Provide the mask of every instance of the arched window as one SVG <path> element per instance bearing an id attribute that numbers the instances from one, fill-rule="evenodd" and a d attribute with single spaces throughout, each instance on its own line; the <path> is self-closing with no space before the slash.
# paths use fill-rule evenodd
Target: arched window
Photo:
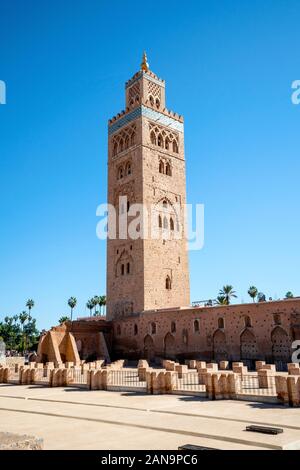
<path id="1" fill-rule="evenodd" d="M 168 205 L 167 200 L 163 200 L 163 208 L 167 208 Z"/>
<path id="2" fill-rule="evenodd" d="M 129 147 L 129 136 L 126 136 L 125 141 L 125 147 L 123 148 L 128 149 Z"/>
<path id="3" fill-rule="evenodd" d="M 170 230 L 173 231 L 174 231 L 174 222 L 172 216 L 170 219 Z"/>
<path id="4" fill-rule="evenodd" d="M 178 145 L 176 141 L 177 140 L 173 140 L 173 145 L 172 143 L 173 147 L 173 152 L 178 153 Z"/>
<path id="5" fill-rule="evenodd" d="M 113 148 L 113 156 L 117 155 L 118 151 L 118 146 L 117 142 L 115 142 Z"/>
<path id="6" fill-rule="evenodd" d="M 168 229 L 168 221 L 166 216 L 164 216 L 163 223 L 163 227 L 164 229 Z"/>
<path id="7" fill-rule="evenodd" d="M 168 136 L 165 140 L 165 149 L 167 149 L 168 151 L 170 142 L 168 138 Z"/>
<path id="8" fill-rule="evenodd" d="M 159 164 L 159 173 L 163 174 L 164 172 L 164 165 L 163 161 L 160 161 Z"/>
<path id="9" fill-rule="evenodd" d="M 127 264 L 126 268 L 127 274 L 130 274 L 130 264 L 128 261 Z"/>
<path id="10" fill-rule="evenodd" d="M 170 163 L 167 163 L 166 166 L 166 175 L 171 176 L 171 167 Z"/>
<path id="11" fill-rule="evenodd" d="M 157 140 L 157 144 L 158 146 L 163 147 L 163 139 L 161 134 L 159 134 Z"/>
<path id="12" fill-rule="evenodd" d="M 157 329 L 156 327 L 156 323 L 152 322 L 151 325 L 151 334 L 156 334 Z"/>
<path id="13" fill-rule="evenodd" d="M 167 276 L 165 282 L 165 286 L 167 290 L 171 290 L 171 280 L 169 276 Z"/>
<path id="14" fill-rule="evenodd" d="M 135 133 L 134 131 L 131 135 L 131 146 L 135 145 Z"/>
<path id="15" fill-rule="evenodd" d="M 121 264 L 121 275 L 124 275 L 125 273 L 125 265 L 123 264 Z"/>
<path id="16" fill-rule="evenodd" d="M 176 332 L 176 324 L 173 320 L 171 323 L 171 332 L 174 333 Z"/>
<path id="17" fill-rule="evenodd" d="M 244 323 L 245 327 L 250 327 L 252 326 L 250 317 L 248 316 L 247 315 L 244 319 Z"/>
<path id="18" fill-rule="evenodd" d="M 224 329 L 224 319 L 222 318 L 218 318 L 218 328 L 220 329 Z"/>
<path id="19" fill-rule="evenodd" d="M 151 106 L 154 106 L 154 99 L 152 95 L 151 96 L 150 94 L 149 99 Z"/>
<path id="20" fill-rule="evenodd" d="M 121 153 L 124 149 L 124 142 L 122 138 L 119 143 L 119 150 Z"/>
<path id="21" fill-rule="evenodd" d="M 138 328 L 137 324 L 134 324 L 134 335 L 137 335 L 138 333 Z"/>
<path id="22" fill-rule="evenodd" d="M 160 101 L 157 97 L 155 103 L 157 108 L 161 107 L 160 106 Z"/>
<path id="23" fill-rule="evenodd" d="M 120 336 L 121 334 L 121 327 L 118 323 L 116 330 L 117 335 Z"/>
<path id="24" fill-rule="evenodd" d="M 126 166 L 126 174 L 127 176 L 131 175 L 131 164 L 129 161 Z"/>
<path id="25" fill-rule="evenodd" d="M 200 329 L 199 324 L 199 320 L 194 320 L 194 330 L 195 332 L 199 332 Z"/>
<path id="26" fill-rule="evenodd" d="M 118 179 L 122 179 L 123 177 L 123 168 L 121 165 L 118 170 Z"/>
<path id="27" fill-rule="evenodd" d="M 158 224 L 159 228 L 162 228 L 162 218 L 160 214 L 158 217 Z"/>
<path id="28" fill-rule="evenodd" d="M 182 338 L 183 344 L 187 345 L 188 343 L 188 333 L 186 329 L 185 328 L 182 332 Z"/>
<path id="29" fill-rule="evenodd" d="M 152 131 L 150 135 L 151 144 L 156 145 L 156 136 L 154 131 Z"/>

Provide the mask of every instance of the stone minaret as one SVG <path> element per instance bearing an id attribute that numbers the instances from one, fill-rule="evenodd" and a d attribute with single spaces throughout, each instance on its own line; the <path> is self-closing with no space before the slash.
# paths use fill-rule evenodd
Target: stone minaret
<path id="1" fill-rule="evenodd" d="M 148 237 L 127 238 L 117 229 L 117 239 L 108 239 L 107 246 L 107 318 L 109 319 L 153 309 L 168 308 L 190 305 L 188 260 L 182 210 L 186 202 L 186 192 L 183 117 L 166 109 L 165 98 L 165 82 L 149 70 L 145 52 L 140 70 L 126 84 L 126 109 L 110 120 L 108 127 L 108 202 L 114 205 L 118 214 L 128 214 L 128 223 L 137 217 L 130 215 L 135 203 L 141 203 L 145 206 L 144 220 L 146 224 L 138 226 L 141 234 L 148 224 Z M 157 233 L 151 236 L 150 227 Z M 109 224 L 111 228 L 111 218 Z"/>

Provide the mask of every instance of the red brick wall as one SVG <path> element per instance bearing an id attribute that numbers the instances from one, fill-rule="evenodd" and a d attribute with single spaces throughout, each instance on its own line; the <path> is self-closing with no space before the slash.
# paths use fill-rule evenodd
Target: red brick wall
<path id="1" fill-rule="evenodd" d="M 224 354 L 228 360 L 240 360 L 242 353 L 244 359 L 281 360 L 290 360 L 291 348 L 292 341 L 299 336 L 300 312 L 300 298 L 288 300 L 227 306 L 150 311 L 137 315 L 113 321 L 114 336 L 113 347 L 115 356 L 123 357 L 131 357 L 160 356 L 197 357 L 205 359 L 221 359 Z M 194 320 L 199 321 L 199 331 L 195 331 Z M 176 332 L 171 332 L 171 322 L 176 324 Z M 224 329 L 218 323 L 222 318 L 224 322 Z M 155 324 L 156 332 L 152 331 L 151 323 Z"/>

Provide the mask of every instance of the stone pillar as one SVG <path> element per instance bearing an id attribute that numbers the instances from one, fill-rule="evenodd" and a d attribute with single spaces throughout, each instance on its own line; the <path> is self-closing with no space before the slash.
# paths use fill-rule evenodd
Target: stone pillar
<path id="1" fill-rule="evenodd" d="M 239 363 L 235 363 L 236 365 L 233 365 L 233 369 L 232 369 L 234 373 L 238 373 L 239 374 L 244 375 L 248 373 L 248 370 L 247 366 L 241 365 L 237 365 Z"/>
<path id="2" fill-rule="evenodd" d="M 147 392 L 148 394 L 152 394 L 153 392 L 153 387 L 152 382 L 153 384 L 152 377 L 152 370 L 148 370 L 146 373 L 146 382 Z"/>
<path id="3" fill-rule="evenodd" d="M 148 370 L 149 366 L 148 361 L 144 359 L 140 359 L 138 363 L 138 369 L 141 368 L 147 368 Z"/>
<path id="4" fill-rule="evenodd" d="M 289 405 L 289 396 L 287 382 L 287 376 L 277 375 L 275 377 L 275 383 L 277 396 L 278 400 L 282 401 L 284 405 Z"/>
<path id="5" fill-rule="evenodd" d="M 185 365 L 187 365 L 189 369 L 196 369 L 196 367 L 197 361 L 195 360 L 191 360 L 187 359 L 189 360 L 185 360 Z"/>
<path id="6" fill-rule="evenodd" d="M 22 366 L 20 372 L 20 383 L 23 384 L 29 384 L 30 382 L 30 367 L 28 366 Z"/>
<path id="7" fill-rule="evenodd" d="M 220 361 L 219 368 L 220 366 L 220 370 L 227 370 L 229 367 L 229 362 L 227 361 Z"/>
<path id="8" fill-rule="evenodd" d="M 230 396 L 231 399 L 236 399 L 236 397 L 241 391 L 241 378 L 240 374 L 235 373 L 231 373 L 229 374 L 228 375 L 228 392 Z"/>
<path id="9" fill-rule="evenodd" d="M 289 363 L 287 364 L 288 370 L 289 375 L 300 375 L 297 372 L 298 369 L 300 374 L 300 372 L 299 363 Z M 293 372 L 297 371 L 296 372 L 296 373 Z"/>
<path id="10" fill-rule="evenodd" d="M 138 368 L 138 373 L 139 381 L 146 381 L 146 374 L 149 369 L 150 371 L 150 368 L 143 367 L 139 367 L 141 368 Z"/>
<path id="11" fill-rule="evenodd" d="M 4 376 L 6 368 L 4 367 L 0 367 L 0 383 L 4 383 Z"/>
<path id="12" fill-rule="evenodd" d="M 206 362 L 204 361 L 198 361 L 197 359 L 196 364 L 197 371 L 199 369 L 206 369 L 207 365 L 206 367 Z"/>
<path id="13" fill-rule="evenodd" d="M 89 372 L 89 378 L 88 382 L 89 384 L 89 388 L 92 390 L 97 390 L 101 387 L 99 387 L 99 382 L 101 379 L 101 370 L 93 370 Z"/>
<path id="14" fill-rule="evenodd" d="M 212 398 L 217 400 L 218 399 L 226 399 L 230 398 L 229 388 L 228 377 L 229 374 L 223 372 L 223 373 L 219 374 L 215 373 L 212 374 L 213 396 Z"/>
<path id="15" fill-rule="evenodd" d="M 61 377 L 63 370 L 64 369 L 58 368 L 54 368 L 52 372 L 52 387 L 59 387 L 61 384 L 62 379 Z"/>
<path id="16" fill-rule="evenodd" d="M 257 371 L 258 376 L 258 380 L 259 388 L 270 388 L 271 386 L 271 382 L 272 378 L 274 375 L 273 371 L 264 369 L 261 369 Z"/>
<path id="17" fill-rule="evenodd" d="M 207 372 L 206 377 L 206 384 L 205 382 L 206 388 L 206 394 L 209 399 L 214 399 L 215 396 L 214 391 L 213 373 L 211 372 Z M 217 375 L 216 373 L 215 375 Z"/>
<path id="18" fill-rule="evenodd" d="M 214 372 L 218 371 L 218 364 L 214 363 L 208 363 L 207 366 L 206 366 L 209 371 L 213 371 Z"/>
<path id="19" fill-rule="evenodd" d="M 165 389 L 166 393 L 172 393 L 172 391 L 176 389 L 176 373 L 171 371 L 166 371 L 165 374 Z"/>
<path id="20" fill-rule="evenodd" d="M 300 376 L 288 376 L 287 379 L 287 385 L 289 397 L 289 402 L 290 406 L 296 407 L 300 407 Z"/>
<path id="21" fill-rule="evenodd" d="M 180 365 L 180 364 L 175 366 L 175 371 L 178 373 L 178 377 L 181 378 L 182 378 L 184 373 L 188 373 L 188 366 L 186 365 Z"/>
<path id="22" fill-rule="evenodd" d="M 232 369 L 235 367 L 243 367 L 244 365 L 244 363 L 242 362 L 233 362 L 232 365 Z"/>
<path id="23" fill-rule="evenodd" d="M 208 370 L 207 368 L 198 368 L 197 370 L 198 374 L 198 378 L 199 384 L 205 385 L 206 383 L 206 377 Z"/>
<path id="24" fill-rule="evenodd" d="M 260 370 L 260 369 L 264 368 L 265 364 L 266 365 L 265 361 L 256 361 L 255 363 L 255 367 L 256 371 Z"/>
<path id="25" fill-rule="evenodd" d="M 10 369 L 7 367 L 5 369 L 4 367 L 3 378 L 3 383 L 8 383 L 10 373 Z"/>
<path id="26" fill-rule="evenodd" d="M 175 371 L 176 363 L 173 361 L 167 360 L 163 360 L 163 368 L 164 368 L 168 371 Z"/>

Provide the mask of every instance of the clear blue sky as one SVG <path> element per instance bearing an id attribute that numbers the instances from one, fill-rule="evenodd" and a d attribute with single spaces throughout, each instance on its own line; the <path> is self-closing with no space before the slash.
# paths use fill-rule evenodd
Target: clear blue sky
<path id="1" fill-rule="evenodd" d="M 0 317 L 21 312 L 28 297 L 36 301 L 35 313 L 40 328 L 52 326 L 62 314 L 68 314 L 67 299 L 74 294 L 78 300 L 77 315 L 85 315 L 85 303 L 90 296 L 105 293 L 105 243 L 96 238 L 96 206 L 106 199 L 107 121 L 124 107 L 124 82 L 138 70 L 143 49 L 147 51 L 151 69 L 167 81 L 167 106 L 185 116 L 188 201 L 205 203 L 205 248 L 190 254 L 191 289 L 192 300 L 215 297 L 223 283 L 230 283 L 236 288 L 240 301 L 246 301 L 248 285 L 254 284 L 268 296 L 282 297 L 288 289 L 299 295 L 300 250 L 299 185 L 300 165 L 299 161 L 300 107 L 291 104 L 291 82 L 300 78 L 299 29 L 300 4 L 298 0 L 249 0 L 165 1 L 155 2 L 87 0 L 0 0 L 0 79 L 7 83 L 7 104 L 0 106 Z"/>

